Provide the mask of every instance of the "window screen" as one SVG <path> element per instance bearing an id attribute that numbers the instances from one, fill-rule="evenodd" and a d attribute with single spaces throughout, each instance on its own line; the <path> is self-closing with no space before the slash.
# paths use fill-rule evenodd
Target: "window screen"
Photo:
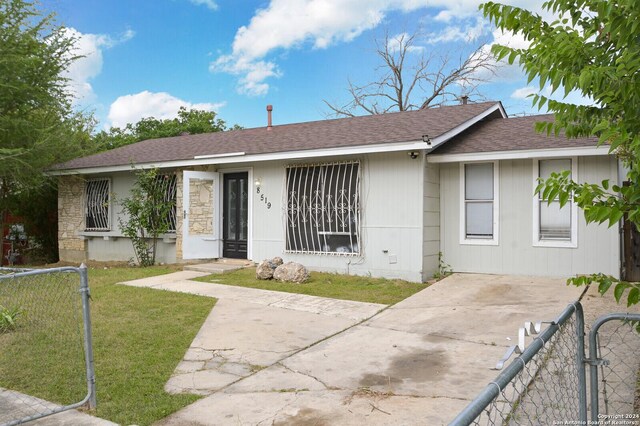
<path id="1" fill-rule="evenodd" d="M 346 254 L 360 254 L 359 219 L 360 201 L 359 178 L 360 164 L 356 162 L 302 166 L 288 166 L 286 171 L 287 205 L 286 230 L 286 248 L 287 252 Z"/>
<path id="2" fill-rule="evenodd" d="M 539 240 L 571 240 L 571 220 L 573 207 L 571 202 L 567 203 L 562 209 L 558 199 L 549 203 L 541 199 L 541 194 L 539 194 Z M 572 168 L 571 159 L 555 159 L 551 160 L 539 160 L 539 177 L 545 179 L 549 178 L 553 172 L 559 173 Z"/>
<path id="3" fill-rule="evenodd" d="M 87 231 L 104 231 L 110 229 L 109 211 L 110 209 L 110 179 L 94 179 L 86 181 L 85 192 L 85 227 Z"/>
<path id="4" fill-rule="evenodd" d="M 488 239 L 493 238 L 493 226 L 494 188 L 493 163 L 482 163 L 478 164 L 465 164 L 465 207 L 465 222 L 466 238 L 471 239 Z"/>

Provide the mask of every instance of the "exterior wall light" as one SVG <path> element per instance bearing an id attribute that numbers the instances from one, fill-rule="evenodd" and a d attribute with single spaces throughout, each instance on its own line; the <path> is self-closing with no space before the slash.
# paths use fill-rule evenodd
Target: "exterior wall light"
<path id="1" fill-rule="evenodd" d="M 254 183 L 256 187 L 260 187 L 262 183 L 261 180 L 261 178 L 256 178 L 254 181 Z"/>

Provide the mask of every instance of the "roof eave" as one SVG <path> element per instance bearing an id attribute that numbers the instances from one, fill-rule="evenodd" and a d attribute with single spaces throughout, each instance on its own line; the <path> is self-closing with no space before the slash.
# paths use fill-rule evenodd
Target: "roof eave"
<path id="1" fill-rule="evenodd" d="M 517 150 L 481 152 L 466 153 L 436 154 L 428 155 L 426 160 L 430 163 L 447 163 L 466 162 L 489 161 L 519 159 L 546 158 L 554 158 L 572 156 L 601 156 L 610 154 L 608 146 L 588 146 L 586 147 L 573 147 Z"/>
<path id="2" fill-rule="evenodd" d="M 134 168 L 139 169 L 161 168 L 159 169 L 176 168 L 209 165 L 214 165 L 281 160 L 292 160 L 308 158 L 318 158 L 336 156 L 367 154 L 402 151 L 429 150 L 429 144 L 421 141 L 413 141 L 344 147 L 280 152 L 264 154 L 248 154 L 240 153 L 234 156 L 214 157 L 198 156 L 191 159 L 121 165 L 53 170 L 46 173 L 52 176 L 75 175 L 82 175 L 130 171 Z"/>

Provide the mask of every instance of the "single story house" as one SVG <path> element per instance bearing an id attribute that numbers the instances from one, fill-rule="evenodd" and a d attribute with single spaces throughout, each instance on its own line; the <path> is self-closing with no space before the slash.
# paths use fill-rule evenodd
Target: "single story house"
<path id="1" fill-rule="evenodd" d="M 453 271 L 465 272 L 560 276 L 599 272 L 620 276 L 621 253 L 619 228 L 586 224 L 582 214 L 571 204 L 560 210 L 557 203 L 543 204 L 534 194 L 537 178 L 567 169 L 578 182 L 620 181 L 618 160 L 592 138 L 570 139 L 535 133 L 534 122 L 553 119 L 548 115 L 509 118 L 500 102 L 484 102 L 397 113 L 272 126 L 269 107 L 269 126 L 242 130 L 154 139 L 56 165 L 52 173 L 59 175 L 59 256 L 64 261 L 101 260 L 127 260 L 133 257 L 131 242 L 121 234 L 117 220 L 121 210 L 116 200 L 127 195 L 135 179 L 132 168 L 157 168 L 172 181 L 166 195 L 177 202 L 170 231 L 159 244 L 159 262 L 173 263 L 199 259 L 239 258 L 257 261 L 276 256 L 301 263 L 312 269 L 424 282 L 439 269 L 439 253 Z"/>

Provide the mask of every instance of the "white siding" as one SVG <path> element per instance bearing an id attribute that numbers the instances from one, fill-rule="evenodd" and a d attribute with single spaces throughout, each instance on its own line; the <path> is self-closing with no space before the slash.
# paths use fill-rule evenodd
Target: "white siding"
<path id="1" fill-rule="evenodd" d="M 361 163 L 361 256 L 343 256 L 308 254 L 293 254 L 285 252 L 285 224 L 284 219 L 286 196 L 284 192 L 285 166 L 294 162 L 279 161 L 246 165 L 252 167 L 253 179 L 261 180 L 260 195 L 256 190 L 252 184 L 253 208 L 252 224 L 253 228 L 252 260 L 258 261 L 280 255 L 285 261 L 298 261 L 313 270 L 317 270 L 392 278 L 400 278 L 417 282 L 422 280 L 423 210 L 423 162 L 419 159 L 411 159 L 405 152 L 368 155 L 357 158 L 326 158 L 314 160 L 319 164 L 332 161 L 360 159 Z M 272 206 L 268 209 L 261 195 L 265 196 Z M 294 161 L 301 164 L 315 162 L 311 159 L 305 162 Z M 234 165 L 233 169 L 242 169 L 244 165 Z M 218 171 L 225 171 L 221 166 Z"/>
<path id="2" fill-rule="evenodd" d="M 430 279 L 439 269 L 438 254 L 440 250 L 440 173 L 438 164 L 430 164 L 425 162 L 424 185 L 423 216 L 423 277 L 423 281 Z"/>
<path id="3" fill-rule="evenodd" d="M 499 241 L 497 246 L 472 246 L 459 244 L 460 220 L 460 181 L 459 163 L 440 164 L 441 224 L 441 240 L 444 259 L 456 272 L 494 273 L 566 277 L 578 274 L 601 272 L 618 276 L 620 252 L 618 226 L 609 228 L 605 225 L 586 224 L 582 212 L 578 213 L 578 248 L 533 247 L 533 240 L 533 160 L 500 160 L 500 186 Z M 601 182 L 604 178 L 613 182 L 617 182 L 617 165 L 614 157 L 579 157 L 578 162 L 578 182 Z"/>
<path id="4" fill-rule="evenodd" d="M 127 261 L 130 259 L 135 259 L 135 254 L 130 240 L 123 237 L 121 232 L 118 218 L 123 217 L 122 212 L 122 207 L 118 201 L 129 196 L 132 187 L 135 181 L 135 174 L 126 172 L 128 173 L 118 173 L 108 176 L 111 180 L 111 231 L 99 233 L 100 236 L 87 237 L 88 241 L 87 255 L 90 260 L 105 261 Z M 176 263 L 175 239 L 161 240 L 158 242 L 156 258 L 156 262 L 161 263 Z M 99 235 L 94 232 L 90 235 Z M 110 238 L 105 241 L 105 237 Z M 99 177 L 105 177 L 104 174 Z"/>

